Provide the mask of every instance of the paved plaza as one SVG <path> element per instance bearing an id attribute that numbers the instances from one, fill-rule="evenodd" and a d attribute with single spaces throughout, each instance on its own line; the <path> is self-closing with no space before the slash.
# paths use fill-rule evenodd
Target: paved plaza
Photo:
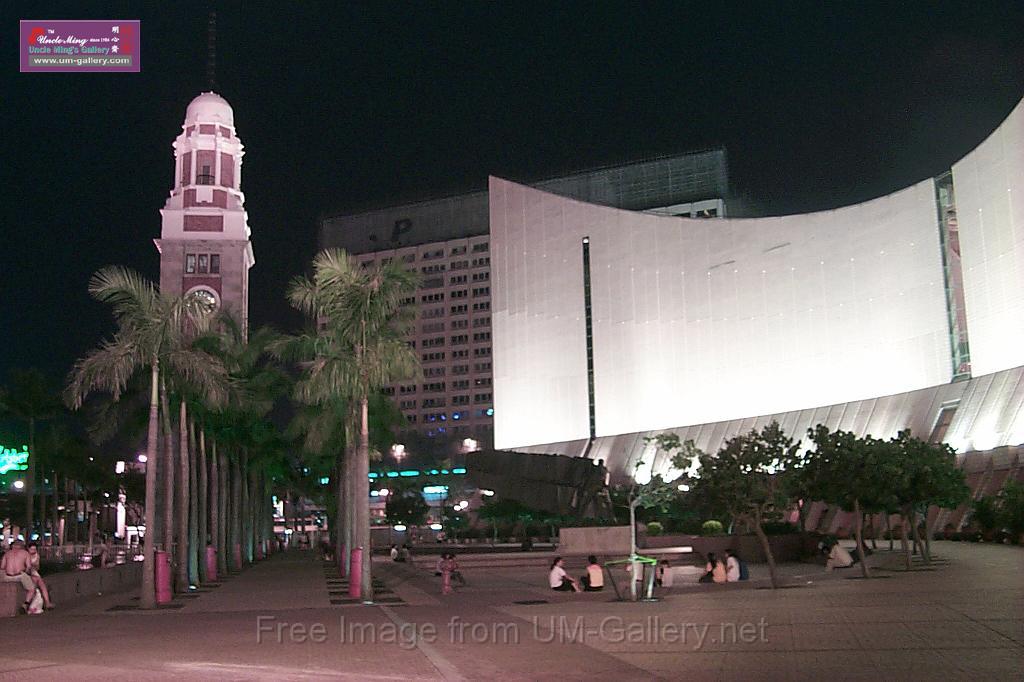
<path id="1" fill-rule="evenodd" d="M 351 603 L 335 570 L 306 551 L 277 555 L 156 613 L 138 610 L 131 594 L 105 595 L 37 617 L 21 617 L 0 621 L 0 641 L 4 643 L 0 674 L 5 679 L 262 679 L 627 680 L 640 679 L 735 680 L 890 679 L 896 680 L 1019 679 L 1024 669 L 1024 551 L 1018 547 L 936 542 L 935 568 L 900 572 L 898 557 L 881 551 L 873 557 L 878 580 L 862 581 L 856 568 L 828 575 L 814 565 L 784 565 L 787 589 L 765 590 L 758 568 L 751 584 L 742 586 L 686 585 L 663 592 L 656 603 L 615 603 L 612 593 L 563 594 L 545 589 L 546 558 L 523 553 L 493 560 L 465 557 L 466 586 L 445 597 L 425 555 L 416 566 L 378 563 L 379 603 L 373 606 Z"/>

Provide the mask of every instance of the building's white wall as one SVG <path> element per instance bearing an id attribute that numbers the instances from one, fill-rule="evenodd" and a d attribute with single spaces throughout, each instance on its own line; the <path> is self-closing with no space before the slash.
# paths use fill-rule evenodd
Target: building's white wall
<path id="1" fill-rule="evenodd" d="M 992 135 L 953 167 L 964 281 L 964 290 L 973 375 L 982 375 L 1024 364 L 1024 100 Z"/>
<path id="2" fill-rule="evenodd" d="M 887 395 L 947 382 L 952 372 L 933 184 L 930 180 L 871 202 L 823 213 L 752 220 L 693 220 L 644 214 L 580 203 L 492 177 L 490 188 L 492 241 L 496 448 L 506 448 L 586 438 L 588 427 L 582 272 L 582 238 L 590 236 L 594 318 L 597 433 L 601 436 L 726 420 Z"/>

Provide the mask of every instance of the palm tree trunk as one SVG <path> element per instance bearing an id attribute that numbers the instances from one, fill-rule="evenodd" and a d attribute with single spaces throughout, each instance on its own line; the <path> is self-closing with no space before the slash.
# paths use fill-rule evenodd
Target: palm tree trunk
<path id="1" fill-rule="evenodd" d="M 371 536 L 369 522 L 369 492 L 368 477 L 369 455 L 368 399 L 364 393 L 359 402 L 360 417 L 359 449 L 354 468 L 355 527 L 354 532 L 356 546 L 362 547 L 361 564 L 362 572 L 360 590 L 362 601 L 372 601 L 373 597 L 372 587 Z"/>
<path id="2" fill-rule="evenodd" d="M 39 544 L 43 545 L 45 540 L 46 520 L 46 506 L 45 479 L 45 471 L 40 467 L 38 471 L 39 487 L 37 493 L 38 503 Z"/>
<path id="3" fill-rule="evenodd" d="M 250 540 L 251 533 L 250 498 L 250 475 L 248 457 L 248 451 L 242 450 L 239 471 L 240 498 L 238 511 L 241 533 L 240 543 L 243 563 L 252 563 L 252 556 Z"/>
<path id="4" fill-rule="evenodd" d="M 51 545 L 54 546 L 63 544 L 60 531 L 60 515 L 59 508 L 60 504 L 59 489 L 59 476 L 57 472 L 53 470 L 52 475 L 52 480 L 53 498 L 51 506 Z"/>
<path id="5" fill-rule="evenodd" d="M 226 572 L 226 557 L 224 553 L 224 534 L 223 530 L 224 518 L 224 503 L 223 486 L 224 482 L 223 463 L 223 454 L 218 454 L 217 440 L 213 440 L 211 453 L 210 492 L 211 534 L 217 557 L 217 564 L 218 580 L 222 580 Z"/>
<path id="6" fill-rule="evenodd" d="M 197 530 L 199 553 L 199 569 L 200 583 L 204 583 L 209 581 L 206 562 L 206 548 L 209 544 L 208 533 L 208 516 L 209 504 L 208 473 L 206 451 L 205 430 L 200 427 L 199 433 L 197 473 L 197 496 L 198 500 L 196 513 L 198 524 Z"/>
<path id="7" fill-rule="evenodd" d="M 218 559 L 218 570 L 221 575 L 227 575 L 228 569 L 228 520 L 229 490 L 228 486 L 229 470 L 227 455 L 222 452 L 218 455 L 219 467 L 219 523 L 218 534 L 220 545 Z"/>
<path id="8" fill-rule="evenodd" d="M 31 540 L 31 535 L 34 523 L 34 498 L 35 486 L 36 464 L 37 456 L 34 443 L 35 431 L 35 418 L 30 416 L 28 420 L 29 430 L 29 447 L 28 468 L 25 475 L 26 515 L 26 519 L 24 532 L 25 542 Z"/>
<path id="9" fill-rule="evenodd" d="M 197 585 L 201 583 L 199 572 L 200 553 L 198 515 L 197 455 L 196 430 L 194 420 L 190 418 L 189 423 L 189 522 L 188 526 L 189 548 L 189 579 L 190 585 Z"/>
<path id="10" fill-rule="evenodd" d="M 241 481 L 239 460 L 236 456 L 231 462 L 231 499 L 230 522 L 230 546 L 231 560 L 230 565 L 232 570 L 238 571 L 242 568 L 235 550 L 236 546 L 240 546 L 241 530 Z"/>
<path id="11" fill-rule="evenodd" d="M 254 466 L 250 465 L 249 470 L 249 489 L 248 502 L 246 506 L 246 511 L 249 524 L 249 529 L 247 534 L 248 554 L 250 563 L 254 561 L 256 556 L 256 548 L 258 532 L 257 523 L 258 522 L 257 511 L 261 497 L 258 485 L 259 475 Z"/>
<path id="12" fill-rule="evenodd" d="M 173 434 L 170 419 L 169 403 L 166 388 L 165 381 L 161 381 L 160 389 L 161 397 L 162 424 L 164 431 L 164 451 L 163 455 L 164 473 L 163 537 L 164 549 L 174 559 L 174 537 L 173 533 L 174 525 L 173 509 L 174 483 L 176 465 L 173 444 Z"/>
<path id="13" fill-rule="evenodd" d="M 189 589 L 189 495 L 189 465 L 187 415 L 186 401 L 182 399 L 179 406 L 179 427 L 178 475 L 177 498 L 175 502 L 177 517 L 178 562 L 176 566 L 175 574 L 176 590 L 180 593 L 187 593 Z"/>
<path id="14" fill-rule="evenodd" d="M 347 562 L 344 556 L 340 553 L 348 549 L 345 529 L 345 505 L 347 501 L 345 475 L 344 457 L 342 455 L 336 465 L 336 472 L 335 483 L 337 499 L 333 524 L 335 540 L 335 558 L 342 570 L 343 574 L 347 576 Z"/>

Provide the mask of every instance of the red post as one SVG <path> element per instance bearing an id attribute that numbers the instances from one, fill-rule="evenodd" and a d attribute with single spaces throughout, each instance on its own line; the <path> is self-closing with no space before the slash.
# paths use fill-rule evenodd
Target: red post
<path id="1" fill-rule="evenodd" d="M 261 540 L 260 542 L 256 544 L 255 551 L 255 560 L 259 561 L 264 558 L 263 543 Z"/>
<path id="2" fill-rule="evenodd" d="M 168 603 L 172 600 L 171 577 L 171 566 L 169 553 L 164 551 L 155 551 L 155 576 L 156 604 L 164 604 Z"/>
<path id="3" fill-rule="evenodd" d="M 241 545 L 236 543 L 233 547 L 234 568 L 237 570 L 241 570 L 242 566 L 242 558 Z"/>
<path id="4" fill-rule="evenodd" d="M 363 549 L 362 547 L 356 547 L 351 550 L 349 585 L 349 596 L 353 598 L 358 598 L 362 596 L 361 589 L 361 577 L 362 569 L 361 564 Z"/>
<path id="5" fill-rule="evenodd" d="M 210 582 L 217 582 L 217 568 L 216 549 L 212 546 L 207 546 L 205 556 L 207 577 Z"/>

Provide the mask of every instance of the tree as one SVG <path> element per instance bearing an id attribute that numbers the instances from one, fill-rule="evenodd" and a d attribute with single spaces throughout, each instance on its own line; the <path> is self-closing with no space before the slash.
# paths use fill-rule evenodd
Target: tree
<path id="1" fill-rule="evenodd" d="M 892 498 L 892 481 L 897 480 L 900 474 L 885 442 L 868 437 L 859 437 L 854 433 L 840 430 L 832 431 L 820 424 L 807 432 L 816 447 L 808 456 L 797 476 L 805 488 L 813 498 L 837 505 L 854 514 L 854 530 L 863 578 L 870 578 L 870 571 L 864 555 L 863 522 L 864 514 L 884 510 Z"/>
<path id="2" fill-rule="evenodd" d="M 392 492 L 387 498 L 385 505 L 385 515 L 390 524 L 404 524 L 410 526 L 424 524 L 429 510 L 429 506 L 419 491 L 412 489 Z"/>
<path id="3" fill-rule="evenodd" d="M 70 375 L 66 395 L 73 409 L 79 408 L 86 396 L 95 391 L 109 393 L 115 401 L 120 398 L 133 374 L 140 370 L 148 370 L 150 381 L 149 419 L 148 423 L 145 522 L 147 536 L 144 547 L 144 566 L 140 600 L 142 608 L 155 608 L 154 571 L 154 538 L 156 519 L 156 491 L 158 463 L 159 389 L 162 374 L 175 374 L 200 387 L 212 398 L 221 397 L 222 388 L 219 382 L 210 382 L 209 360 L 186 346 L 185 331 L 199 327 L 206 310 L 194 299 L 161 295 L 152 283 L 130 270 L 116 266 L 99 270 L 90 280 L 89 291 L 93 297 L 112 306 L 117 329 L 111 338 L 76 362 Z"/>
<path id="4" fill-rule="evenodd" d="M 25 475 L 25 538 L 30 539 L 34 523 L 34 500 L 38 458 L 36 451 L 35 436 L 38 423 L 56 416 L 61 408 L 58 397 L 52 392 L 44 375 L 38 369 L 14 370 L 9 389 L 0 391 L 0 416 L 8 415 L 24 423 L 28 429 L 29 449 L 28 468 Z M 45 525 L 45 519 L 39 518 L 40 524 Z"/>
<path id="5" fill-rule="evenodd" d="M 700 465 L 692 484 L 692 493 L 712 505 L 717 505 L 729 511 L 734 520 L 752 526 L 766 555 L 773 589 L 779 586 L 774 557 L 762 525 L 767 520 L 787 507 L 789 500 L 785 467 L 796 455 L 799 445 L 786 435 L 776 421 L 758 431 L 754 430 L 728 440 L 717 454 L 700 454 L 699 460 Z"/>
<path id="6" fill-rule="evenodd" d="M 914 437 L 909 429 L 901 432 L 891 440 L 886 455 L 897 461 L 902 474 L 894 491 L 894 495 L 904 520 L 903 529 L 906 568 L 911 568 L 911 550 L 906 540 L 908 523 L 915 543 L 920 543 L 925 563 L 930 562 L 930 541 L 931 529 L 928 525 L 928 507 L 955 508 L 970 498 L 970 490 L 966 484 L 963 472 L 957 468 L 955 451 L 945 443 L 933 444 Z M 924 514 L 925 526 L 923 543 L 919 535 L 917 525 L 917 514 Z"/>
<path id="7" fill-rule="evenodd" d="M 348 486 L 353 545 L 363 548 L 360 592 L 364 600 L 372 600 L 369 514 L 368 473 L 370 453 L 369 400 L 375 391 L 395 381 L 417 375 L 419 359 L 404 340 L 410 317 L 401 307 L 403 300 L 415 293 L 417 277 L 397 262 L 364 269 L 342 250 L 327 250 L 318 254 L 313 263 L 313 277 L 293 280 L 288 292 L 289 302 L 308 317 L 314 329 L 277 347 L 283 357 L 299 361 L 303 373 L 295 388 L 295 399 L 306 404 L 322 405 L 331 401 L 342 400 L 351 408 L 351 437 L 345 441 L 356 446 L 343 466 Z"/>
<path id="8" fill-rule="evenodd" d="M 1014 480 L 1007 480 L 997 497 L 998 516 L 1001 524 L 1010 534 L 1011 541 L 1015 543 L 1021 543 L 1024 535 L 1024 484 Z"/>

